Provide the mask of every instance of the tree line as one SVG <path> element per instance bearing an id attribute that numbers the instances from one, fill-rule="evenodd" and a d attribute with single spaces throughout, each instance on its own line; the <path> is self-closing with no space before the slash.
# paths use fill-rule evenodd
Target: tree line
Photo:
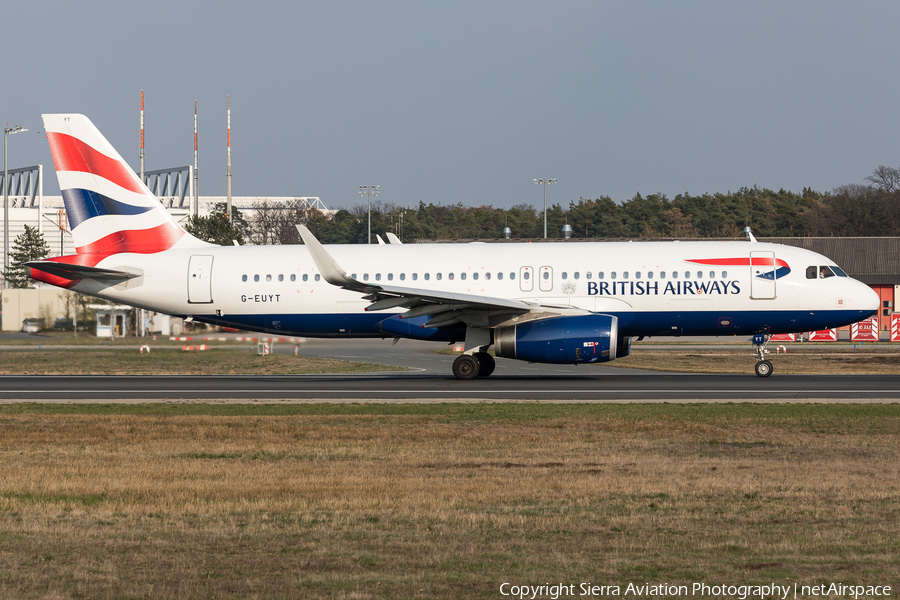
<path id="1" fill-rule="evenodd" d="M 741 237 L 744 226 L 750 226 L 757 237 L 900 236 L 900 170 L 881 165 L 866 180 L 866 184 L 849 184 L 824 193 L 805 187 L 800 193 L 747 186 L 735 192 L 695 195 L 683 193 L 669 199 L 665 194 L 637 195 L 619 204 L 607 196 L 570 202 L 566 208 L 558 203 L 547 208 L 548 238 L 561 238 L 563 225 L 571 225 L 573 238 L 686 238 Z M 511 238 L 539 238 L 543 236 L 543 211 L 525 203 L 506 209 L 485 206 L 445 205 L 421 202 L 413 208 L 381 202 L 372 202 L 372 234 L 385 238 L 390 231 L 406 243 L 421 239 L 499 239 L 505 227 L 511 228 Z M 232 223 L 223 217 L 224 206 L 209 216 L 191 220 L 187 229 L 197 236 L 216 243 L 287 244 L 301 243 L 294 224 L 303 223 L 324 243 L 352 244 L 367 243 L 367 205 L 358 205 L 327 215 L 313 209 L 289 208 L 262 201 L 247 219 L 237 210 Z"/>

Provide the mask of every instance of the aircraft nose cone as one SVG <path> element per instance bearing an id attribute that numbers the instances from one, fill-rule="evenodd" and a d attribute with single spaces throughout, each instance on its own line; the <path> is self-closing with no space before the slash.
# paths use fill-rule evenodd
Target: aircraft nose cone
<path id="1" fill-rule="evenodd" d="M 873 314 L 878 312 L 881 302 L 879 294 L 866 284 L 860 284 L 864 289 L 861 290 L 860 297 L 860 301 L 861 307 L 865 310 L 870 310 Z"/>

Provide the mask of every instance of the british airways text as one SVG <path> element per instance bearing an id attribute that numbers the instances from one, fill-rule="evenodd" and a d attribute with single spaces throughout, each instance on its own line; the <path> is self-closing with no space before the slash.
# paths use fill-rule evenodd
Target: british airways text
<path id="1" fill-rule="evenodd" d="M 612 296 L 631 295 L 699 295 L 708 294 L 733 295 L 740 294 L 740 288 L 737 281 L 709 281 L 703 282 L 689 281 L 666 282 L 661 289 L 661 282 L 639 281 L 602 281 L 600 282 L 588 282 L 588 295 L 608 295 Z"/>

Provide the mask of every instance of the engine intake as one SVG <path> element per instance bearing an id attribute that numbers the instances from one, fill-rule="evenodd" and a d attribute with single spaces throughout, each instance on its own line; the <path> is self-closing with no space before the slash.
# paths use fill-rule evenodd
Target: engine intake
<path id="1" fill-rule="evenodd" d="M 556 317 L 499 328 L 493 332 L 496 356 L 540 363 L 573 364 L 607 362 L 629 354 L 631 337 L 618 337 L 618 318 L 610 315 L 581 315 Z"/>

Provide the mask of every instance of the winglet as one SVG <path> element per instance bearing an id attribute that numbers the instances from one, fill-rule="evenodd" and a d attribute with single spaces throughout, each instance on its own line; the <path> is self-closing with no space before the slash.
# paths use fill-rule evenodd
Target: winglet
<path id="1" fill-rule="evenodd" d="M 373 290 L 373 286 L 359 282 L 349 276 L 308 229 L 303 225 L 299 224 L 295 226 L 322 276 L 328 283 L 342 288 L 368 292 Z"/>
<path id="2" fill-rule="evenodd" d="M 401 240 L 393 233 L 391 232 L 386 232 L 386 235 L 390 244 L 402 244 Z"/>

